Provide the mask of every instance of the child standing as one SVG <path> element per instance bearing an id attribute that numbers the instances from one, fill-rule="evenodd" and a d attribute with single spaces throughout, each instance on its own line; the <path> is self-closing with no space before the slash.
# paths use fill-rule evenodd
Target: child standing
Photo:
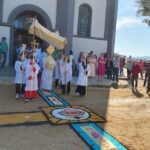
<path id="1" fill-rule="evenodd" d="M 15 68 L 16 74 L 15 78 L 16 90 L 16 99 L 18 99 L 24 97 L 25 82 L 25 73 L 24 60 L 24 56 L 25 55 L 21 54 L 18 59 L 15 63 Z"/>
<path id="2" fill-rule="evenodd" d="M 87 93 L 87 88 L 86 90 L 88 83 L 88 76 L 89 76 L 91 71 L 90 70 L 90 66 L 87 62 L 87 60 L 85 56 L 84 57 L 83 56 L 80 64 L 79 62 L 79 74 L 77 82 L 77 87 L 75 92 L 79 95 L 81 96 L 85 96 Z"/>
<path id="3" fill-rule="evenodd" d="M 26 66 L 26 70 L 25 74 L 26 80 L 25 92 L 26 102 L 31 101 L 29 100 L 33 100 L 38 96 L 37 92 L 38 88 L 38 84 L 37 75 L 40 69 L 40 68 L 36 62 L 35 63 L 34 56 L 32 55 L 30 55 L 30 61 Z"/>
<path id="4" fill-rule="evenodd" d="M 54 73 L 55 83 L 55 88 L 58 88 L 59 78 L 59 63 L 57 59 L 56 64 L 54 69 Z"/>
<path id="5" fill-rule="evenodd" d="M 72 64 L 69 60 L 69 58 L 70 57 L 66 56 L 65 55 L 63 63 L 60 69 L 61 75 L 62 80 L 61 78 L 62 84 L 62 94 L 64 95 L 66 92 L 66 85 L 67 87 L 67 94 L 70 94 L 70 86 L 72 78 Z"/>
<path id="6" fill-rule="evenodd" d="M 58 69 L 59 73 L 59 80 L 56 80 L 56 82 L 60 82 L 60 86 L 62 89 L 62 75 L 60 69 L 62 66 L 64 59 L 65 55 L 63 54 L 61 54 L 60 59 L 58 61 L 58 67 L 59 71 Z"/>

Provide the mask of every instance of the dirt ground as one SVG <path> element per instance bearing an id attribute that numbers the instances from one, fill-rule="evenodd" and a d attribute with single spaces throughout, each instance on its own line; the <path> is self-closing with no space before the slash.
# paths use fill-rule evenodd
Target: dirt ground
<path id="1" fill-rule="evenodd" d="M 92 87 L 88 87 L 88 93 L 86 97 L 78 97 L 74 95 L 75 88 L 73 85 L 71 94 L 68 96 L 62 96 L 60 90 L 55 91 L 63 98 L 68 101 L 72 105 L 83 105 L 93 110 L 100 115 L 106 118 L 107 122 L 103 124 L 97 124 L 100 126 L 107 132 L 125 146 L 128 150 L 149 150 L 150 144 L 150 98 L 146 93 L 146 89 L 142 86 L 143 82 L 141 79 L 139 83 L 138 91 L 132 91 L 130 87 L 128 86 L 126 81 L 120 81 L 120 89 L 108 88 Z M 38 110 L 38 107 L 44 106 L 48 105 L 40 98 L 34 102 L 27 104 L 22 100 L 18 101 L 14 100 L 15 95 L 14 92 L 14 86 L 0 86 L 0 113 L 5 112 L 34 111 Z M 71 130 L 67 130 L 67 134 L 73 138 L 71 142 L 66 136 L 66 144 L 64 148 L 74 145 L 72 146 L 76 147 L 71 149 L 77 149 L 86 150 L 88 149 L 81 139 L 80 141 L 74 132 L 73 134 Z M 63 126 L 61 127 L 57 127 L 51 130 L 53 131 L 58 130 L 63 133 L 67 126 Z M 1 138 L 4 136 L 6 140 L 8 135 L 5 135 L 5 130 L 10 131 L 6 129 L 0 129 L 0 134 L 2 130 L 3 136 L 1 133 Z M 63 148 L 59 148 L 55 145 L 53 145 L 54 150 L 64 149 Z M 48 135 L 47 130 L 51 129 L 45 128 L 44 130 L 47 137 Z M 67 146 L 68 139 L 71 143 Z M 17 132 L 21 128 L 17 127 Z M 16 130 L 16 128 L 12 128 L 11 130 Z M 0 146 L 2 141 L 0 139 Z M 24 146 L 26 149 L 28 147 Z M 40 144 L 40 141 L 37 142 Z M 25 134 L 27 137 L 26 133 Z M 21 135 L 20 136 L 21 139 Z"/>

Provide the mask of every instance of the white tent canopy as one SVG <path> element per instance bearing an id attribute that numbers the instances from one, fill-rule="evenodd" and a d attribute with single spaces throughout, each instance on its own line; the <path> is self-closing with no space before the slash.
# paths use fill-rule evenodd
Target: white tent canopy
<path id="1" fill-rule="evenodd" d="M 39 20 L 35 19 L 29 29 L 29 33 L 32 34 L 34 34 L 38 37 L 52 45 L 58 49 L 64 49 L 67 43 L 66 37 L 65 39 L 64 37 L 57 35 L 59 34 L 54 33 L 50 31 L 46 28 L 41 25 L 38 21 Z"/>

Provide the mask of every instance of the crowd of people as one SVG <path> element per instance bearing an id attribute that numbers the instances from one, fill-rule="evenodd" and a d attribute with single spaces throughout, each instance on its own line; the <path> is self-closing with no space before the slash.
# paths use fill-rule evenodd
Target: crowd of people
<path id="1" fill-rule="evenodd" d="M 15 64 L 16 78 L 15 76 L 16 92 L 16 99 L 23 97 L 25 97 L 25 101 L 29 101 L 34 100 L 37 96 L 37 92 L 38 88 L 42 89 L 43 90 L 52 90 L 53 86 L 52 88 L 53 79 L 55 79 L 55 88 L 61 88 L 62 92 L 62 94 L 70 94 L 71 89 L 72 73 L 72 55 L 71 51 L 69 56 L 64 54 L 64 53 L 61 54 L 59 59 L 58 60 L 54 60 L 52 56 L 51 56 L 54 51 L 54 48 L 50 45 L 47 49 L 46 47 L 44 52 L 40 48 L 36 47 L 35 52 L 23 51 L 23 47 L 18 51 L 18 58 Z M 82 57 L 82 59 L 80 63 L 79 64 L 79 77 L 77 82 L 77 86 L 76 93 L 82 96 L 86 95 L 86 87 L 88 83 L 89 82 L 87 82 L 90 71 L 90 67 L 88 63 L 87 64 L 87 59 Z"/>
<path id="2" fill-rule="evenodd" d="M 143 87 L 147 87 L 147 93 L 150 94 L 150 61 L 136 60 L 132 59 L 131 56 L 130 56 L 127 61 L 126 63 L 127 73 L 127 78 L 130 83 L 131 80 L 132 89 L 135 90 L 136 90 L 137 86 L 138 88 L 138 83 L 139 75 L 140 73 L 140 76 L 143 81 Z"/>
<path id="3" fill-rule="evenodd" d="M 16 99 L 21 97 L 25 97 L 27 101 L 34 100 L 37 96 L 37 92 L 38 88 L 45 90 L 52 90 L 52 84 L 55 79 L 55 88 L 59 88 L 62 90 L 62 94 L 70 94 L 71 86 L 72 76 L 78 76 L 77 83 L 76 94 L 81 96 L 85 96 L 87 92 L 88 80 L 90 77 L 95 83 L 98 76 L 99 83 L 103 81 L 105 76 L 109 80 L 111 80 L 117 84 L 118 84 L 119 80 L 119 76 L 125 76 L 124 69 L 125 67 L 127 71 L 127 79 L 133 90 L 137 89 L 138 85 L 139 73 L 143 82 L 143 87 L 147 87 L 147 92 L 150 96 L 150 61 L 136 60 L 131 57 L 127 58 L 124 56 L 114 55 L 110 57 L 107 53 L 101 53 L 99 57 L 96 56 L 92 50 L 87 55 L 84 51 L 80 53 L 77 62 L 73 58 L 73 52 L 69 50 L 69 55 L 65 55 L 63 51 L 58 58 L 53 59 L 52 54 L 55 49 L 51 46 L 42 50 L 39 45 L 35 45 L 35 50 L 33 54 L 33 44 L 26 50 L 26 45 L 23 44 L 16 49 L 17 59 L 15 63 L 15 67 L 16 75 L 15 79 L 16 87 Z M 6 62 L 8 46 L 6 37 L 2 37 L 0 44 L 0 60 L 2 60 L 2 67 L 3 69 Z"/>
<path id="4" fill-rule="evenodd" d="M 15 80 L 16 86 L 16 99 L 21 97 L 25 97 L 25 100 L 28 101 L 34 100 L 37 96 L 37 92 L 38 88 L 45 90 L 52 90 L 53 88 L 52 84 L 55 79 L 55 88 L 61 89 L 62 94 L 70 94 L 72 77 L 75 73 L 78 77 L 77 82 L 76 81 L 77 86 L 75 91 L 76 95 L 85 96 L 87 93 L 88 79 L 91 78 L 95 81 L 97 75 L 98 77 L 98 81 L 101 82 L 103 81 L 105 76 L 110 80 L 114 81 L 117 85 L 119 81 L 118 78 L 120 76 L 124 76 L 124 68 L 127 68 L 127 77 L 128 81 L 131 81 L 132 88 L 137 88 L 138 84 L 138 75 L 140 72 L 142 79 L 144 70 L 146 70 L 143 86 L 147 86 L 147 93 L 150 94 L 150 63 L 145 63 L 142 61 L 135 61 L 130 57 L 126 59 L 124 56 L 113 55 L 115 56 L 111 57 L 105 53 L 101 53 L 99 57 L 96 56 L 93 51 L 88 54 L 81 52 L 76 63 L 73 58 L 73 52 L 70 50 L 69 55 L 65 55 L 63 51 L 60 55 L 59 59 L 53 60 L 52 54 L 55 49 L 51 46 L 42 50 L 36 46 L 34 53 L 29 51 L 22 51 L 21 48 L 18 52 L 18 58 L 15 64 L 16 76 Z"/>

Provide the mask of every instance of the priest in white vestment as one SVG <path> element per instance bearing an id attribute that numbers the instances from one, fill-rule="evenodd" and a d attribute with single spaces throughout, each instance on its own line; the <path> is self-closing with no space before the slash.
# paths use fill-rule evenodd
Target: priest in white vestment
<path id="1" fill-rule="evenodd" d="M 41 80 L 41 84 L 40 88 L 44 90 L 52 90 L 53 75 L 53 71 L 56 63 L 55 62 L 55 61 L 51 55 L 54 51 L 54 47 L 50 46 L 47 48 L 47 57 L 46 55 L 43 59 L 43 70 Z"/>

